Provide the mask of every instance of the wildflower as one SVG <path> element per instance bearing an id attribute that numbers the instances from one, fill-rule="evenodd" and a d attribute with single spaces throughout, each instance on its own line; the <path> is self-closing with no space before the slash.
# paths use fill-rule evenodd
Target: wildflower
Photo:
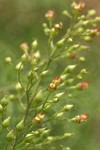
<path id="1" fill-rule="evenodd" d="M 90 81 L 83 81 L 85 82 L 81 82 L 76 85 L 76 86 L 79 90 L 83 90 L 87 88 L 88 88 L 89 82 Z"/>
<path id="2" fill-rule="evenodd" d="M 55 29 L 57 29 L 59 32 L 62 28 L 62 24 L 63 26 L 62 22 L 60 22 L 54 25 Z"/>
<path id="3" fill-rule="evenodd" d="M 94 29 L 92 29 L 91 28 L 90 33 L 92 37 L 100 35 L 100 29 L 98 28 Z"/>
<path id="4" fill-rule="evenodd" d="M 20 48 L 25 52 L 29 49 L 28 45 L 25 41 L 25 43 L 20 44 Z"/>
<path id="5" fill-rule="evenodd" d="M 48 20 L 52 20 L 54 16 L 54 11 L 53 10 L 49 10 L 45 15 L 45 16 Z"/>
<path id="6" fill-rule="evenodd" d="M 56 77 L 55 77 L 49 85 L 49 89 L 53 90 L 53 91 L 57 89 L 58 85 L 62 82 L 62 78 L 58 76 Z"/>
<path id="7" fill-rule="evenodd" d="M 86 114 L 78 115 L 75 117 L 75 120 L 77 123 L 86 122 L 88 117 L 88 113 L 84 113 Z"/>
<path id="8" fill-rule="evenodd" d="M 76 3 L 76 6 L 75 4 L 74 9 L 78 11 L 79 12 L 80 12 L 84 9 L 85 5 L 85 3 L 83 2 L 78 2 L 80 3 Z"/>
<path id="9" fill-rule="evenodd" d="M 34 121 L 39 124 L 44 118 L 45 116 L 45 114 L 41 112 L 37 114 L 33 119 L 33 121 Z"/>

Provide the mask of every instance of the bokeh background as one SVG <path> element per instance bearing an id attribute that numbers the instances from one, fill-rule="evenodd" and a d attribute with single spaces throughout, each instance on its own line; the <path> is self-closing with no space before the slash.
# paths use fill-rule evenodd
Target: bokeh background
<path id="1" fill-rule="evenodd" d="M 56 12 L 56 16 L 57 16 L 56 20 L 60 20 L 61 18 L 60 13 L 61 13 L 63 9 L 69 9 L 69 5 L 72 0 L 0 0 L 0 95 L 6 91 L 9 87 L 10 86 L 14 84 L 16 78 L 15 76 L 9 67 L 5 64 L 4 60 L 6 56 L 11 56 L 16 61 L 14 62 L 18 62 L 21 52 L 19 48 L 20 43 L 27 41 L 29 43 L 31 43 L 33 38 L 35 37 L 39 39 L 40 47 L 40 48 L 44 53 L 46 51 L 45 42 L 46 38 L 47 37 L 43 36 L 42 24 L 45 20 L 44 15 L 47 11 L 47 10 L 54 9 Z M 60 124 L 57 126 L 55 126 L 55 132 L 60 133 L 65 130 L 70 132 L 74 132 L 77 134 L 72 138 L 68 140 L 64 141 L 64 143 L 72 148 L 72 150 L 99 150 L 100 148 L 100 36 L 99 38 L 94 41 L 95 42 L 90 43 L 90 49 L 87 53 L 86 55 L 87 61 L 84 65 L 90 70 L 89 81 L 90 79 L 90 88 L 82 93 L 77 95 L 77 97 L 73 102 L 78 105 L 76 112 L 82 113 L 87 112 L 89 113 L 89 118 L 88 122 L 84 124 L 75 125 L 69 125 L 65 123 L 61 127 Z M 97 16 L 99 16 L 100 14 L 100 1 L 98 0 L 84 0 L 86 3 L 86 8 L 85 12 L 88 9 L 96 9 L 97 11 Z"/>

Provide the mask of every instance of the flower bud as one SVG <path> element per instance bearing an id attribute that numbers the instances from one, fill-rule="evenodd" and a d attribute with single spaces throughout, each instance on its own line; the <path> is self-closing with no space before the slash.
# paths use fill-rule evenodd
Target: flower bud
<path id="1" fill-rule="evenodd" d="M 47 139 L 50 143 L 51 142 L 54 140 L 54 137 L 52 136 L 48 136 Z"/>
<path id="2" fill-rule="evenodd" d="M 8 142 L 9 140 L 9 142 L 15 139 L 14 132 L 12 129 L 7 135 L 6 138 Z"/>
<path id="3" fill-rule="evenodd" d="M 34 117 L 32 122 L 33 122 L 34 125 L 34 122 L 38 124 L 45 118 L 45 114 L 41 112 L 39 113 Z"/>
<path id="4" fill-rule="evenodd" d="M 22 120 L 17 124 L 16 129 L 18 131 L 22 130 L 24 127 L 24 120 Z"/>
<path id="5" fill-rule="evenodd" d="M 22 43 L 20 46 L 21 50 L 22 50 L 26 53 L 27 52 L 29 48 L 27 43 Z"/>
<path id="6" fill-rule="evenodd" d="M 62 117 L 64 114 L 64 112 L 61 112 L 57 114 L 56 117 L 57 118 Z"/>
<path id="7" fill-rule="evenodd" d="M 33 50 L 37 48 L 38 44 L 37 40 L 34 40 L 32 43 L 32 48 Z"/>
<path id="8" fill-rule="evenodd" d="M 54 16 L 54 11 L 53 10 L 49 10 L 45 15 L 45 16 L 49 21 L 53 20 Z"/>
<path id="9" fill-rule="evenodd" d="M 4 112 L 3 111 L 3 108 L 1 104 L 0 105 L 0 113 Z"/>
<path id="10" fill-rule="evenodd" d="M 95 20 L 96 23 L 100 23 L 100 17 L 96 17 Z"/>
<path id="11" fill-rule="evenodd" d="M 85 114 L 75 116 L 75 118 L 72 118 L 71 121 L 79 123 L 86 122 L 88 117 L 88 113 L 83 113 Z"/>
<path id="12" fill-rule="evenodd" d="M 61 79 L 64 81 L 68 75 L 69 74 L 63 74 L 62 76 L 61 74 Z"/>
<path id="13" fill-rule="evenodd" d="M 81 57 L 83 56 L 79 57 L 79 61 L 81 62 L 85 62 L 86 58 L 85 60 L 85 57 Z"/>
<path id="14" fill-rule="evenodd" d="M 0 102 L 3 107 L 6 107 L 8 104 L 8 99 L 6 95 L 1 99 L 1 102 Z"/>
<path id="15" fill-rule="evenodd" d="M 43 97 L 42 90 L 40 90 L 35 97 L 35 102 L 38 103 L 42 101 L 43 99 Z"/>
<path id="16" fill-rule="evenodd" d="M 70 65 L 65 68 L 64 73 L 69 73 L 73 71 L 76 67 L 78 65 Z"/>
<path id="17" fill-rule="evenodd" d="M 84 90 L 88 88 L 89 84 L 89 81 L 85 81 L 78 83 L 76 86 L 76 88 L 80 90 Z"/>
<path id="18" fill-rule="evenodd" d="M 43 77 L 45 77 L 47 75 L 48 71 L 48 70 L 44 71 L 43 71 L 40 76 Z"/>
<path id="19" fill-rule="evenodd" d="M 59 93 L 55 95 L 56 98 L 60 98 L 64 93 L 64 92 L 60 93 Z"/>
<path id="20" fill-rule="evenodd" d="M 44 130 L 41 135 L 41 137 L 47 136 L 49 134 L 50 130 L 51 129 L 46 129 L 48 130 Z"/>
<path id="21" fill-rule="evenodd" d="M 21 61 L 24 62 L 27 60 L 27 55 L 28 54 L 24 53 L 21 58 Z"/>
<path id="22" fill-rule="evenodd" d="M 61 13 L 64 15 L 70 18 L 72 18 L 71 14 L 66 10 L 65 10 Z"/>
<path id="23" fill-rule="evenodd" d="M 91 36 L 86 36 L 83 38 L 86 42 L 90 42 L 92 40 Z"/>
<path id="24" fill-rule="evenodd" d="M 63 39 L 57 42 L 57 47 L 60 48 L 64 45 L 65 39 Z"/>
<path id="25" fill-rule="evenodd" d="M 15 69 L 18 71 L 19 71 L 23 70 L 23 66 L 22 62 L 21 62 L 17 64 Z"/>
<path id="26" fill-rule="evenodd" d="M 73 135 L 72 133 L 64 133 L 64 138 L 67 137 L 69 137 Z"/>
<path id="27" fill-rule="evenodd" d="M 6 57 L 5 60 L 5 62 L 9 64 L 9 63 L 13 62 L 12 61 L 11 57 Z"/>
<path id="28" fill-rule="evenodd" d="M 22 91 L 22 87 L 20 83 L 19 82 L 16 84 L 16 88 L 15 86 L 16 90 L 20 91 L 21 89 Z"/>
<path id="29" fill-rule="evenodd" d="M 9 97 L 10 100 L 13 101 L 15 100 L 15 95 L 11 94 Z"/>
<path id="30" fill-rule="evenodd" d="M 3 121 L 2 124 L 3 127 L 6 128 L 10 125 L 11 119 L 11 117 L 9 117 Z"/>
<path id="31" fill-rule="evenodd" d="M 88 16 L 90 17 L 96 15 L 96 10 L 93 9 L 88 11 Z"/>
<path id="32" fill-rule="evenodd" d="M 81 12 L 84 8 L 85 7 L 85 3 L 84 2 L 80 2 L 78 3 L 74 2 L 73 1 L 72 6 L 77 12 Z"/>
<path id="33" fill-rule="evenodd" d="M 27 143 L 30 143 L 32 141 L 34 134 L 30 134 L 32 133 L 26 135 L 24 140 L 26 144 Z"/>
<path id="34" fill-rule="evenodd" d="M 63 109 L 63 111 L 68 111 L 73 108 L 74 105 L 68 104 L 70 105 L 65 105 Z"/>

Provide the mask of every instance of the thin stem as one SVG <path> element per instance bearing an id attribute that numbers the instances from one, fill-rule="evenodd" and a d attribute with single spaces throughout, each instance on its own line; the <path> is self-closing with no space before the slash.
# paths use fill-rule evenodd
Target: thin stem
<path id="1" fill-rule="evenodd" d="M 45 105 L 46 104 L 49 97 L 51 93 L 52 92 L 49 92 L 44 103 L 43 102 L 42 111 L 44 109 Z"/>

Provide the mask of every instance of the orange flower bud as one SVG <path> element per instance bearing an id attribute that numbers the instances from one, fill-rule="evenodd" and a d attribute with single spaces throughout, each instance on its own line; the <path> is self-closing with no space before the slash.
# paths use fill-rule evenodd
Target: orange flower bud
<path id="1" fill-rule="evenodd" d="M 88 113 L 84 113 L 86 114 L 78 115 L 75 117 L 75 120 L 77 123 L 86 122 L 88 117 Z"/>
<path id="2" fill-rule="evenodd" d="M 83 81 L 85 82 L 81 82 L 77 84 L 77 88 L 80 90 L 84 90 L 84 89 L 88 88 L 89 82 L 90 81 Z"/>
<path id="3" fill-rule="evenodd" d="M 53 10 L 49 10 L 45 15 L 45 16 L 48 20 L 52 20 L 54 16 L 54 11 Z"/>
<path id="4" fill-rule="evenodd" d="M 38 113 L 33 119 L 33 121 L 34 121 L 39 124 L 44 118 L 45 116 L 46 115 L 42 113 L 42 112 Z"/>

